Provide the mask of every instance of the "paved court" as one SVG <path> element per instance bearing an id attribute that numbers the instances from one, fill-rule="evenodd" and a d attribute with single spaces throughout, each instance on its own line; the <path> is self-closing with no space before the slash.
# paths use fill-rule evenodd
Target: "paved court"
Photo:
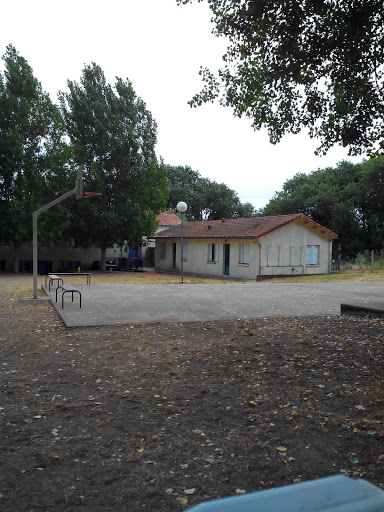
<path id="1" fill-rule="evenodd" d="M 75 287 L 82 293 L 82 306 L 80 310 L 78 294 L 74 294 L 74 300 L 72 304 L 70 294 L 66 293 L 63 310 L 61 306 L 61 292 L 57 304 L 55 300 L 55 287 L 48 293 L 48 288 L 44 289 L 67 327 L 108 325 L 134 323 L 203 321 L 223 319 L 251 319 L 259 317 L 282 316 L 331 315 L 340 314 L 341 303 L 353 304 L 359 307 L 384 310 L 384 282 L 331 283 L 301 284 L 292 283 L 284 284 L 263 283 L 225 284 L 189 284 L 117 285 L 80 285 Z"/>

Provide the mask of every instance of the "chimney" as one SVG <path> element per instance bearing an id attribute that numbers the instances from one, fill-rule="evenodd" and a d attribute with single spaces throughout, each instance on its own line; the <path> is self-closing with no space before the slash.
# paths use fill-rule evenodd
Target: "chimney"
<path id="1" fill-rule="evenodd" d="M 209 225 L 207 226 L 208 230 L 211 230 L 211 227 L 213 226 Z"/>
<path id="2" fill-rule="evenodd" d="M 222 217 L 221 222 L 224 223 L 226 219 L 224 217 L 223 219 Z"/>

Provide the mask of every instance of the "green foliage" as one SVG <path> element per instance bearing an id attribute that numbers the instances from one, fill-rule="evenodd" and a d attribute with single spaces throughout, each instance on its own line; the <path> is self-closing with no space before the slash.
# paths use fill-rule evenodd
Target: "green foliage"
<path id="1" fill-rule="evenodd" d="M 334 168 L 329 168 L 315 171 L 307 175 L 300 173 L 285 182 L 281 191 L 277 192 L 262 211 L 262 215 L 274 215 L 296 213 L 302 213 L 324 226 L 338 234 L 343 257 L 351 257 L 364 250 L 381 249 L 384 244 L 384 157 L 378 157 L 359 164 L 353 164 L 345 161 L 340 163 Z M 337 244 L 333 245 L 337 250 Z"/>
<path id="2" fill-rule="evenodd" d="M 255 214 L 255 210 L 252 204 L 241 202 L 236 192 L 223 183 L 219 184 L 215 181 L 211 182 L 208 178 L 204 178 L 196 171 L 187 166 L 173 166 L 167 165 L 168 181 L 170 192 L 169 198 L 167 204 L 167 209 L 174 209 L 177 203 L 181 200 L 185 201 L 188 206 L 186 217 L 189 220 L 216 219 L 238 217 L 250 217 Z"/>
<path id="3" fill-rule="evenodd" d="M 200 71 L 205 87 L 189 102 L 193 107 L 219 98 L 221 105 L 232 107 L 236 116 L 248 116 L 252 121 L 255 130 L 264 125 L 268 130 L 271 142 L 276 144 L 286 132 L 297 133 L 303 128 L 307 128 L 311 136 L 321 139 L 319 151 L 326 152 L 332 145 L 339 144 L 350 149 L 350 154 L 360 154 L 366 150 L 373 152 L 384 149 L 384 127 L 382 121 L 384 109 L 383 85 L 384 43 L 384 4 L 377 0 L 341 1 L 317 0 L 288 0 L 283 2 L 275 0 L 207 0 L 213 15 L 216 36 L 225 36 L 229 44 L 223 57 L 224 65 L 216 74 L 205 68 Z M 186 4 L 194 0 L 177 0 L 177 4 Z"/>
<path id="4" fill-rule="evenodd" d="M 59 110 L 51 101 L 48 94 L 43 91 L 41 85 L 34 76 L 32 69 L 24 58 L 20 56 L 13 46 L 9 45 L 3 58 L 5 65 L 4 75 L 0 75 L 0 227 L 2 240 L 13 244 L 16 248 L 32 238 L 32 212 L 53 199 L 57 193 L 56 187 L 60 180 L 65 180 L 66 173 L 65 164 L 69 157 L 69 151 L 64 139 L 65 126 Z M 49 244 L 55 234 L 48 230 L 40 238 Z M 56 235 L 60 232 L 61 224 L 58 216 L 55 221 Z"/>
<path id="5" fill-rule="evenodd" d="M 75 162 L 85 168 L 85 190 L 101 192 L 101 196 L 88 201 L 79 201 L 76 208 L 76 226 L 73 234 L 78 244 L 95 243 L 104 249 L 116 243 L 122 244 L 125 239 L 133 247 L 142 235 L 150 235 L 156 229 L 156 216 L 165 205 L 168 194 L 165 165 L 157 161 L 154 149 L 156 142 L 156 124 L 144 103 L 136 94 L 130 82 L 118 78 L 114 87 L 107 83 L 102 69 L 94 63 L 84 68 L 81 75 L 80 83 L 68 81 L 69 93 L 60 93 L 60 104 L 71 140 Z"/>

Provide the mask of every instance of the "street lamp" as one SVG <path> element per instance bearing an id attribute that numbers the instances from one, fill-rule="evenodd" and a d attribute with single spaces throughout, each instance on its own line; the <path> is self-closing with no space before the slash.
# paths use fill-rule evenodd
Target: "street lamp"
<path id="1" fill-rule="evenodd" d="M 184 283 L 183 276 L 183 225 L 183 216 L 187 209 L 187 204 L 184 202 L 179 202 L 176 207 L 181 216 L 181 279 L 180 283 Z"/>

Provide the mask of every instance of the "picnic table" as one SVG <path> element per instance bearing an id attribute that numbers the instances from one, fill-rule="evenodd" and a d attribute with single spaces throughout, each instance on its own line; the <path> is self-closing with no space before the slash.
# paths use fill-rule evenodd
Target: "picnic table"
<path id="1" fill-rule="evenodd" d="M 86 276 L 87 281 L 87 285 L 90 285 L 91 283 L 91 277 L 92 273 L 83 272 L 77 273 L 79 272 L 67 273 L 57 272 L 53 275 L 62 276 Z M 48 278 L 50 275 L 52 274 L 48 274 Z"/>

